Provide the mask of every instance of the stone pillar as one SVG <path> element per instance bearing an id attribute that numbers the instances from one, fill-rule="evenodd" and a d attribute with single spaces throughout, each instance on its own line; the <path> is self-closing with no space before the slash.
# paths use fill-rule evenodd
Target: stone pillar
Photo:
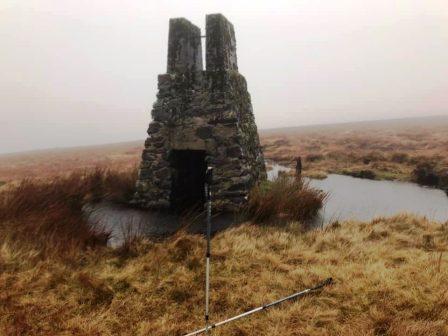
<path id="1" fill-rule="evenodd" d="M 215 168 L 213 186 L 214 209 L 225 211 L 238 211 L 245 202 L 251 187 L 259 181 L 266 178 L 265 166 L 246 82 L 243 76 L 238 73 L 234 27 L 222 14 L 213 14 L 206 17 L 206 48 L 207 70 L 202 70 L 200 29 L 183 18 L 170 20 L 167 74 L 159 75 L 157 99 L 153 106 L 152 113 L 153 120 L 148 129 L 148 135 L 142 155 L 136 194 L 133 202 L 145 208 L 168 209 L 177 203 L 172 193 L 181 169 L 172 160 L 176 150 L 200 151 L 206 156 L 208 163 Z M 196 197 L 191 194 L 187 197 Z"/>
<path id="2" fill-rule="evenodd" d="M 232 70 L 238 70 L 237 63 L 235 34 L 233 25 L 221 14 L 211 14 L 206 16 L 206 70 L 209 71 Z"/>
<path id="3" fill-rule="evenodd" d="M 200 28 L 199 28 L 184 18 L 176 18 L 170 19 L 169 26 L 168 51 L 167 70 L 168 74 L 203 71 L 202 57 L 201 34 Z"/>

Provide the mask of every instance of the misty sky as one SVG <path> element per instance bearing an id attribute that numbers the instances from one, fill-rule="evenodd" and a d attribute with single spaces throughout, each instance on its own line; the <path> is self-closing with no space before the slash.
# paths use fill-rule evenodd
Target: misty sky
<path id="1" fill-rule="evenodd" d="M 95 144 L 143 139 L 150 119 L 150 110 L 156 94 L 157 74 L 165 72 L 169 18 L 183 16 L 202 28 L 205 23 L 205 14 L 221 12 L 235 25 L 239 70 L 247 79 L 257 123 L 260 128 L 432 115 L 448 114 L 448 0 L 381 0 L 223 1 L 77 0 L 1 0 L 0 7 L 0 153 L 31 149 Z"/>

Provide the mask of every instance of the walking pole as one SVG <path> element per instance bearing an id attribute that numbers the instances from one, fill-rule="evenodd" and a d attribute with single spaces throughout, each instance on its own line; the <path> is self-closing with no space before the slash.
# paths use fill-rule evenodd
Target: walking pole
<path id="1" fill-rule="evenodd" d="M 211 187 L 213 175 L 213 168 L 208 166 L 206 171 L 205 188 L 205 194 L 207 205 L 207 215 L 206 222 L 207 220 L 206 237 L 207 241 L 206 254 L 206 277 L 205 300 L 205 331 L 207 335 L 210 335 L 210 331 L 211 329 L 209 321 L 209 298 L 210 276 L 210 254 L 211 226 Z"/>
<path id="2" fill-rule="evenodd" d="M 208 333 L 210 329 L 213 329 L 217 327 L 242 318 L 263 310 L 267 309 L 271 307 L 279 304 L 283 302 L 295 299 L 304 295 L 318 290 L 332 283 L 332 278 L 329 278 L 315 286 L 296 293 L 273 302 L 253 309 L 236 316 L 230 318 L 212 325 L 207 324 L 206 328 L 201 329 L 185 335 L 186 336 L 193 336 L 198 335 L 205 332 Z"/>

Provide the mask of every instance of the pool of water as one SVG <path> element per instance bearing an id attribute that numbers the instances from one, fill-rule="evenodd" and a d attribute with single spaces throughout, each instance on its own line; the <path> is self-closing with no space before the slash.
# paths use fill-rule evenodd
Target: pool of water
<path id="1" fill-rule="evenodd" d="M 124 207 L 109 203 L 105 202 L 87 206 L 83 209 L 87 215 L 89 223 L 93 226 L 110 234 L 108 245 L 114 247 L 120 246 L 126 240 L 137 236 L 160 237 L 171 235 L 180 229 L 184 229 L 188 232 L 193 233 L 205 233 L 205 214 L 199 214 L 194 217 L 190 216 L 186 217 L 173 214 L 166 212 L 162 212 Z M 242 219 L 230 214 L 222 214 L 213 216 L 212 234 L 218 231 L 239 223 Z"/>
<path id="2" fill-rule="evenodd" d="M 291 168 L 275 163 L 271 162 L 269 162 L 268 165 L 269 169 L 267 169 L 267 179 L 271 181 L 278 177 L 278 175 L 284 172 L 285 173 L 291 171 Z"/>
<path id="3" fill-rule="evenodd" d="M 347 220 L 351 219 L 367 221 L 379 216 L 390 216 L 401 213 L 410 213 L 424 216 L 429 219 L 443 222 L 448 221 L 448 196 L 441 190 L 424 187 L 411 183 L 391 181 L 378 181 L 356 178 L 341 175 L 331 174 L 324 180 L 308 179 L 311 186 L 328 193 L 328 198 L 324 207 L 320 212 L 314 224 L 321 226 L 337 220 Z M 85 208 L 89 220 L 93 225 L 104 229 L 112 234 L 109 244 L 113 246 L 119 246 L 127 237 L 140 235 L 157 236 L 163 236 L 172 234 L 184 226 L 185 220 L 175 215 L 151 211 L 120 207 L 106 203 L 101 203 Z M 239 222 L 234 215 L 221 215 L 213 219 L 213 231 L 221 230 Z M 268 180 L 274 180 L 280 172 L 289 172 L 290 168 L 280 165 L 271 163 L 272 168 L 268 173 Z M 190 232 L 201 233 L 205 230 L 204 218 L 197 218 L 187 229 Z"/>
<path id="4" fill-rule="evenodd" d="M 410 213 L 426 217 L 429 219 L 443 222 L 448 221 L 448 196 L 441 190 L 424 187 L 411 183 L 392 181 L 378 181 L 356 178 L 340 175 L 330 174 L 325 180 L 310 180 L 311 186 L 322 190 L 328 193 L 328 199 L 324 208 L 321 212 L 322 221 L 325 223 L 335 220 L 355 219 L 360 220 L 370 220 L 379 216 L 389 216 L 401 213 Z"/>
<path id="5" fill-rule="evenodd" d="M 318 220 L 323 224 L 336 220 L 344 220 L 353 219 L 367 221 L 379 216 L 391 216 L 400 213 L 410 213 L 426 217 L 429 219 L 443 222 L 448 221 L 448 197 L 444 191 L 437 189 L 425 187 L 412 183 L 393 181 L 381 181 L 364 179 L 341 175 L 331 174 L 324 180 L 308 179 L 311 186 L 328 193 L 328 198 Z M 273 168 L 268 176 L 270 180 L 274 179 L 280 171 L 289 171 L 289 168 L 276 164 L 271 164 Z"/>

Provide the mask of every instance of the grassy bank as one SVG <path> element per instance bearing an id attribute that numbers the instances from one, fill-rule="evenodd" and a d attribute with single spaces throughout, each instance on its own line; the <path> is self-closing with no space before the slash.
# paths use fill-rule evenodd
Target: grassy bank
<path id="1" fill-rule="evenodd" d="M 378 219 L 368 223 L 351 222 L 337 223 L 325 229 L 303 233 L 299 224 L 292 224 L 281 227 L 263 226 L 247 224 L 218 234 L 213 238 L 212 291 L 212 320 L 217 321 L 307 287 L 328 276 L 335 277 L 335 285 L 318 294 L 232 324 L 215 331 L 214 335 L 445 335 L 448 331 L 448 267 L 447 257 L 448 229 L 447 224 L 432 223 L 420 218 L 402 215 L 388 219 Z M 33 249 L 20 250 L 3 241 L 0 250 L 0 333 L 8 335 L 41 335 L 64 334 L 89 335 L 179 335 L 203 325 L 204 241 L 202 236 L 181 233 L 164 241 L 154 242 L 143 240 L 126 252 L 104 248 L 84 251 L 64 261 L 59 258 L 37 258 Z"/>

